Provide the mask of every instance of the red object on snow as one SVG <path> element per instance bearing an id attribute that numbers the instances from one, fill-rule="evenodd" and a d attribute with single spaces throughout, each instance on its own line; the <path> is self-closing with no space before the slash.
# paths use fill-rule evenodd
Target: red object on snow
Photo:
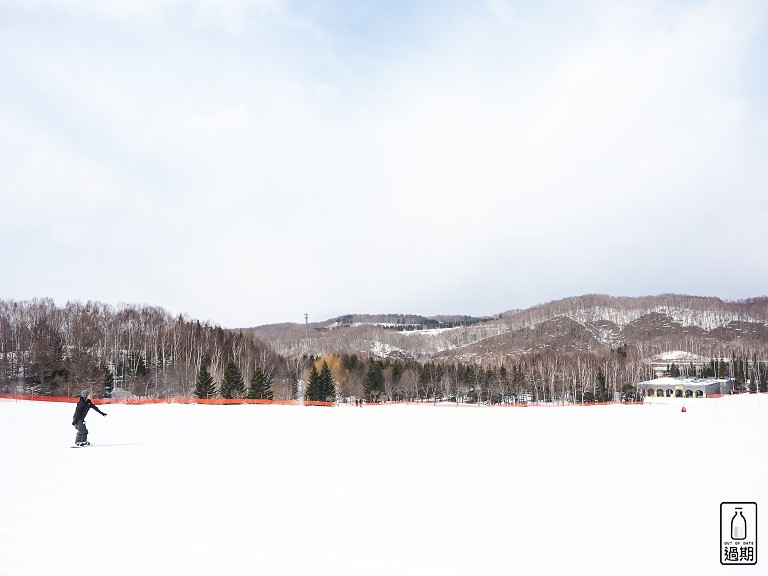
<path id="1" fill-rule="evenodd" d="M 683 406 L 681 412 L 685 412 L 687 411 L 685 407 L 686 406 Z"/>

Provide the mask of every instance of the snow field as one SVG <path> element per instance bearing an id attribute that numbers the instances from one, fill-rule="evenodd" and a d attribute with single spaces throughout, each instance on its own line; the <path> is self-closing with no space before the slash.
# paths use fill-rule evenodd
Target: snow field
<path id="1" fill-rule="evenodd" d="M 757 501 L 762 526 L 768 491 L 768 395 L 751 395 L 640 406 L 619 405 L 555 408 L 460 408 L 442 406 L 320 407 L 241 405 L 106 405 L 107 418 L 91 412 L 87 419 L 92 447 L 73 450 L 72 404 L 0 401 L 0 576 L 177 574 L 276 575 L 472 576 L 522 574 L 728 574 L 733 568 L 719 565 L 719 504 L 724 501 Z M 739 573 L 758 574 L 765 568 L 768 543 L 763 536 L 758 542 L 758 565 L 738 568 Z"/>

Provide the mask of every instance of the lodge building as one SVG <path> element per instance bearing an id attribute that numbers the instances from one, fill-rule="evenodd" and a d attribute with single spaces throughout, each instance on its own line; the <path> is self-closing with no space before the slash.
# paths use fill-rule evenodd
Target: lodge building
<path id="1" fill-rule="evenodd" d="M 644 390 L 645 397 L 672 398 L 705 398 L 709 396 L 727 394 L 732 393 L 733 387 L 731 379 L 713 378 L 669 377 L 668 376 L 642 382 L 638 386 Z"/>

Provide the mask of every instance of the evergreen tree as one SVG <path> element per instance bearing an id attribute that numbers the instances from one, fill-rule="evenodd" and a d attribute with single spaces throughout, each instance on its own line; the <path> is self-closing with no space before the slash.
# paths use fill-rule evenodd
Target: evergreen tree
<path id="1" fill-rule="evenodd" d="M 207 365 L 202 362 L 196 378 L 196 384 L 194 392 L 195 396 L 199 399 L 205 399 L 210 398 L 216 395 L 216 387 L 212 376 L 209 371 Z"/>
<path id="2" fill-rule="evenodd" d="M 232 398 L 239 398 L 243 396 L 245 391 L 244 381 L 241 373 L 234 361 L 230 360 L 227 364 L 221 386 L 221 394 L 223 398 L 231 399 Z"/>
<path id="3" fill-rule="evenodd" d="M 493 400 L 491 392 L 491 387 L 495 377 L 494 371 L 490 368 L 487 368 L 483 373 L 483 378 L 481 384 L 482 385 L 483 397 L 488 403 L 493 403 Z"/>
<path id="4" fill-rule="evenodd" d="M 390 372 L 391 390 L 392 397 L 388 400 L 399 400 L 403 398 L 404 394 L 401 385 L 401 380 L 404 373 L 404 366 L 399 361 L 395 360 L 392 364 Z"/>
<path id="5" fill-rule="evenodd" d="M 395 361 L 392 366 L 391 375 L 391 379 L 394 386 L 399 383 L 401 379 L 404 372 L 404 367 L 399 361 Z"/>
<path id="6" fill-rule="evenodd" d="M 320 387 L 320 401 L 327 402 L 335 402 L 336 393 L 334 381 L 328 365 L 324 360 L 319 377 Z"/>
<path id="7" fill-rule="evenodd" d="M 136 369 L 136 376 L 145 379 L 149 376 L 149 374 L 143 354 L 137 354 Z"/>
<path id="8" fill-rule="evenodd" d="M 371 402 L 378 402 L 383 394 L 384 390 L 384 378 L 382 366 L 380 362 L 372 359 L 366 372 L 363 383 L 366 401 Z"/>
<path id="9" fill-rule="evenodd" d="M 320 393 L 320 382 L 319 384 L 320 376 L 313 362 L 306 389 L 305 396 L 306 401 L 313 402 L 319 401 Z"/>
<path id="10" fill-rule="evenodd" d="M 635 388 L 632 384 L 627 383 L 622 386 L 621 397 L 621 402 L 630 402 L 639 400 L 638 394 Z"/>
<path id="11" fill-rule="evenodd" d="M 467 385 L 466 400 L 470 403 L 476 403 L 479 399 L 478 381 L 477 372 L 473 365 L 465 365 L 462 376 L 462 381 Z"/>
<path id="12" fill-rule="evenodd" d="M 609 401 L 607 388 L 606 383 L 606 378 L 603 372 L 602 368 L 598 368 L 597 379 L 597 402 L 605 402 Z"/>
<path id="13" fill-rule="evenodd" d="M 342 354 L 342 367 L 349 371 L 353 371 L 357 369 L 360 363 L 360 361 L 357 355 L 353 353 L 354 354 Z"/>
<path id="14" fill-rule="evenodd" d="M 498 378 L 501 392 L 501 400 L 503 403 L 507 403 L 511 395 L 510 386 L 509 376 L 507 368 L 502 364 L 499 368 L 498 374 Z"/>
<path id="15" fill-rule="evenodd" d="M 732 357 L 731 363 L 733 367 L 734 378 L 737 384 L 744 384 L 746 380 L 744 366 L 744 361 L 741 356 L 737 357 L 733 352 Z"/>
<path id="16" fill-rule="evenodd" d="M 114 377 L 111 370 L 106 370 L 106 372 L 103 383 L 103 387 L 104 391 L 103 396 L 105 398 L 111 398 L 114 390 Z"/>
<path id="17" fill-rule="evenodd" d="M 719 362 L 716 376 L 719 378 L 725 378 L 729 376 L 729 371 L 728 366 L 725 361 L 722 357 Z"/>
<path id="18" fill-rule="evenodd" d="M 527 400 L 525 386 L 525 374 L 523 366 L 520 364 L 515 364 L 513 367 L 512 382 L 511 384 L 513 393 L 518 401 Z"/>
<path id="19" fill-rule="evenodd" d="M 257 365 L 250 380 L 247 397 L 250 399 L 259 399 L 274 400 L 274 395 L 271 386 L 272 378 L 266 374 L 260 366 Z"/>

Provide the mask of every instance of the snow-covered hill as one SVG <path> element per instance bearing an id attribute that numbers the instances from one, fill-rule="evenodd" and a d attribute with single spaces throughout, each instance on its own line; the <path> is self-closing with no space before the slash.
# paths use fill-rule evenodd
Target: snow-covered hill
<path id="1" fill-rule="evenodd" d="M 568 574 L 575 576 L 716 576 L 730 571 L 719 564 L 719 503 L 731 501 L 768 502 L 768 403 L 765 394 L 687 401 L 687 413 L 680 413 L 680 404 L 552 408 L 476 408 L 423 405 L 319 408 L 298 406 L 104 405 L 108 417 L 88 417 L 92 447 L 73 450 L 72 404 L 0 401 L 0 575 L 5 576 L 135 576 L 139 574 L 252 576 L 487 576 Z M 746 574 L 760 574 L 759 566 L 737 570 Z M 759 537 L 759 559 L 768 542 Z"/>
<path id="2" fill-rule="evenodd" d="M 340 323 L 335 320 L 313 326 L 308 339 L 303 337 L 305 328 L 279 331 L 273 329 L 256 332 L 280 353 L 289 355 L 310 350 L 319 355 L 334 352 L 382 355 L 391 350 L 396 357 L 422 360 L 434 358 L 453 358 L 494 361 L 511 356 L 544 351 L 578 352 L 616 349 L 626 343 L 636 345 L 647 355 L 692 347 L 699 351 L 717 344 L 737 344 L 743 341 L 768 345 L 768 301 L 766 297 L 736 302 L 728 302 L 716 298 L 669 295 L 635 298 L 621 298 L 599 295 L 586 295 L 543 304 L 526 310 L 510 311 L 491 318 L 441 327 L 432 321 L 415 331 L 410 324 L 407 330 L 394 324 L 358 321 L 353 324 Z"/>

